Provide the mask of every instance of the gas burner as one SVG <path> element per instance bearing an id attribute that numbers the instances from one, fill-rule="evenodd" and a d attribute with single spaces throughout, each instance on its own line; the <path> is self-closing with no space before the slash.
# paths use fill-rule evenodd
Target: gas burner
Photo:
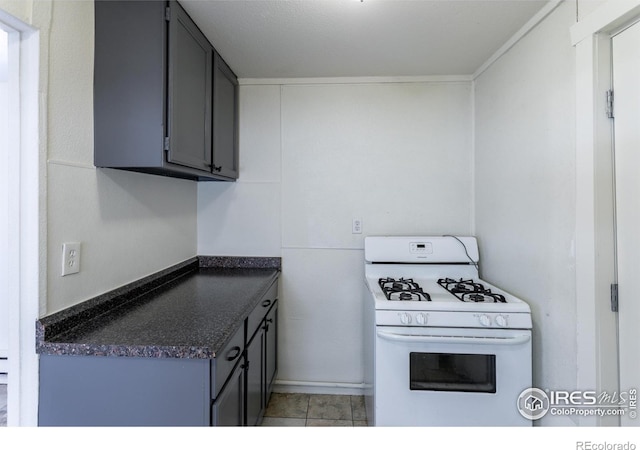
<path id="1" fill-rule="evenodd" d="M 380 287 L 384 290 L 389 290 L 394 292 L 399 291 L 409 291 L 413 290 L 420 289 L 419 285 L 411 279 L 406 279 L 402 278 L 398 280 L 391 278 L 380 278 L 379 283 Z"/>
<path id="2" fill-rule="evenodd" d="M 423 291 L 419 284 L 413 281 L 413 279 L 406 279 L 402 278 L 398 280 L 391 278 L 379 278 L 379 285 L 388 300 L 393 301 L 431 301 L 429 294 Z"/>
<path id="3" fill-rule="evenodd" d="M 462 294 L 467 293 L 478 292 L 483 293 L 486 289 L 482 284 L 475 282 L 469 278 L 468 280 L 462 279 L 457 280 L 449 278 L 444 279 L 439 279 L 438 283 L 450 292 L 455 294 L 460 293 Z"/>
<path id="4" fill-rule="evenodd" d="M 505 298 L 502 294 L 493 293 L 483 285 L 472 280 L 463 280 L 465 279 L 456 280 L 449 278 L 439 279 L 438 283 L 457 298 L 464 302 L 474 302 L 479 303 L 483 302 L 490 303 L 507 303 Z"/>
<path id="5" fill-rule="evenodd" d="M 500 294 L 492 293 L 489 289 L 485 292 L 479 293 L 466 293 L 461 295 L 460 299 L 464 302 L 473 302 L 502 303 L 506 303 L 506 299 Z"/>

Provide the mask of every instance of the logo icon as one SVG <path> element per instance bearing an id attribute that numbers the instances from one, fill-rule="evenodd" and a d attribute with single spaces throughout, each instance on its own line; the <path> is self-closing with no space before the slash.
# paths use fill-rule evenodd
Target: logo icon
<path id="1" fill-rule="evenodd" d="M 520 394 L 517 400 L 517 406 L 520 414 L 527 419 L 532 420 L 536 420 L 545 416 L 549 409 L 550 405 L 550 400 L 546 393 L 540 389 L 536 388 L 527 388 Z"/>

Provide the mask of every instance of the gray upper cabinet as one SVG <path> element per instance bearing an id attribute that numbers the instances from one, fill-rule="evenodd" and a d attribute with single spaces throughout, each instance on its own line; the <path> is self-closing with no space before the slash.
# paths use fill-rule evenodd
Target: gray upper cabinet
<path id="1" fill-rule="evenodd" d="M 221 175 L 233 178 L 238 178 L 238 83 L 235 75 L 216 51 L 214 58 L 214 92 L 213 131 L 214 135 L 213 144 L 213 170 Z"/>
<path id="2" fill-rule="evenodd" d="M 168 161 L 201 170 L 210 171 L 212 163 L 211 121 L 212 101 L 212 78 L 213 48 L 182 8 L 177 5 L 170 7 L 169 34 L 168 107 Z"/>
<path id="3" fill-rule="evenodd" d="M 96 0 L 95 6 L 94 119 L 95 140 L 94 163 L 97 167 L 115 168 L 197 180 L 233 180 L 237 178 L 237 78 L 227 66 L 224 77 L 218 75 L 221 58 L 215 54 L 214 48 L 181 6 L 175 1 Z"/>

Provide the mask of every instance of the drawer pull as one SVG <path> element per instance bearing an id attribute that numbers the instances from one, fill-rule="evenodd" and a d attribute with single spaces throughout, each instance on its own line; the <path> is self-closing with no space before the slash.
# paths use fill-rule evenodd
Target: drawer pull
<path id="1" fill-rule="evenodd" d="M 262 302 L 262 306 L 265 307 L 267 307 L 271 305 L 272 301 L 273 300 L 267 299 Z"/>
<path id="2" fill-rule="evenodd" d="M 232 361 L 236 359 L 240 356 L 241 352 L 241 348 L 238 346 L 236 346 L 232 348 L 226 353 L 225 358 L 228 361 Z"/>

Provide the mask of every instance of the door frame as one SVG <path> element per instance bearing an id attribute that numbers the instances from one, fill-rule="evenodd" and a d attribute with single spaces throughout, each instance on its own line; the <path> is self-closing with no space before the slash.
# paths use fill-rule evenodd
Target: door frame
<path id="1" fill-rule="evenodd" d="M 8 404 L 7 426 L 37 426 L 38 390 L 38 360 L 35 351 L 35 323 L 39 314 L 40 272 L 39 258 L 41 237 L 40 208 L 40 168 L 43 160 L 40 156 L 39 99 L 39 71 L 40 39 L 38 31 L 0 8 L 0 24 L 9 34 L 9 59 L 18 62 L 9 69 L 10 85 L 20 87 L 9 100 L 11 109 L 20 111 L 10 126 L 9 149 L 7 160 L 9 172 L 7 183 L 11 195 L 9 199 L 9 239 L 8 256 L 10 261 L 6 293 L 9 297 Z"/>
<path id="2" fill-rule="evenodd" d="M 572 43 L 576 50 L 576 281 L 578 337 L 577 374 L 577 389 L 613 392 L 619 390 L 619 375 L 617 337 L 617 315 L 610 310 L 610 286 L 614 279 L 615 242 L 614 237 L 613 123 L 606 115 L 606 92 L 612 86 L 611 65 L 611 34 L 640 15 L 640 0 L 622 2 L 609 0 L 571 28 Z M 619 424 L 618 418 L 579 417 L 579 424 L 584 426 L 611 425 Z"/>

